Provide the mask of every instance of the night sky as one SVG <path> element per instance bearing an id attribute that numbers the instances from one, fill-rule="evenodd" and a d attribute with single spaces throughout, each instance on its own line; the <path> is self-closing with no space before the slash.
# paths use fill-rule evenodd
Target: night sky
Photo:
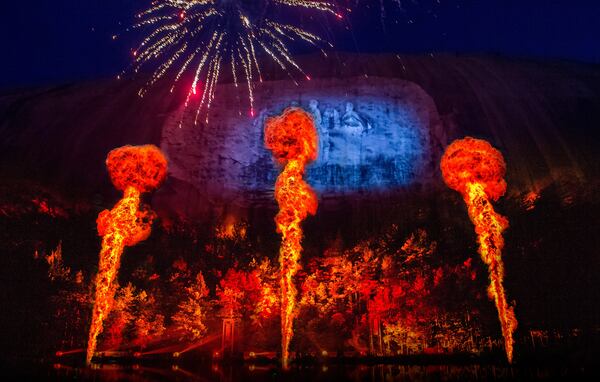
<path id="1" fill-rule="evenodd" d="M 600 34 L 600 1 L 585 0 L 405 0 L 403 11 L 395 7 L 392 0 L 384 0 L 387 7 L 385 22 L 380 21 L 379 0 L 361 0 L 359 8 L 342 22 L 332 19 L 317 23 L 317 29 L 325 29 L 338 50 L 360 52 L 435 53 L 444 52 L 500 54 L 507 56 L 542 58 L 555 58 L 596 63 L 600 62 L 600 45 L 597 39 Z M 0 2 L 3 58 L 0 62 L 0 87 L 9 88 L 115 76 L 131 62 L 130 52 L 140 35 L 124 32 L 132 22 L 135 13 L 147 7 L 149 0 L 57 0 L 9 1 Z M 112 35 L 121 36 L 113 42 Z M 307 51 L 297 46 L 296 51 Z"/>

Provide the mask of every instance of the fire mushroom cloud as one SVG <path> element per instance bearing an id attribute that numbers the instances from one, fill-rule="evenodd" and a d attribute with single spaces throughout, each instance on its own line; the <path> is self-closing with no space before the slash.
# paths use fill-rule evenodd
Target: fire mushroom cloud
<path id="1" fill-rule="evenodd" d="M 293 322 L 296 314 L 295 301 L 297 293 L 294 283 L 293 278 L 300 268 L 299 261 L 302 248 L 301 243 L 303 234 L 301 224 L 308 214 L 315 215 L 318 205 L 318 200 L 315 193 L 303 178 L 306 164 L 317 159 L 318 151 L 318 134 L 312 117 L 306 112 L 299 108 L 288 108 L 279 116 L 268 119 L 265 124 L 265 146 L 271 150 L 274 157 L 284 167 L 275 184 L 275 198 L 279 205 L 279 212 L 275 218 L 278 232 L 282 234 L 282 241 L 280 249 L 280 264 L 282 355 L 282 365 L 287 368 L 289 353 L 289 346 L 293 333 Z"/>
<path id="2" fill-rule="evenodd" d="M 114 282 L 117 276 L 121 257 L 124 247 L 134 245 L 148 238 L 155 215 L 152 211 L 140 205 L 141 201 L 141 194 L 157 189 L 165 179 L 167 172 L 167 160 L 159 149 L 151 144 L 143 146 L 126 146 L 112 150 L 108 155 L 106 163 L 111 180 L 115 187 L 123 192 L 123 196 L 111 210 L 105 210 L 100 213 L 97 220 L 98 235 L 102 237 L 102 246 L 100 255 L 98 272 L 95 281 L 95 297 L 87 349 L 86 362 L 90 364 L 96 350 L 97 336 L 103 331 L 103 322 L 111 311 L 114 294 Z"/>
<path id="3" fill-rule="evenodd" d="M 505 349 L 508 361 L 512 363 L 513 353 L 513 334 L 517 326 L 517 322 L 514 312 L 514 307 L 508 304 L 503 284 L 504 272 L 504 266 L 501 255 L 504 244 L 502 233 L 508 226 L 508 220 L 503 216 L 495 212 L 490 200 L 497 201 L 506 192 L 506 184 L 504 177 L 506 170 L 506 165 L 502 154 L 486 141 L 467 137 L 454 141 L 446 150 L 441 161 L 441 170 L 444 181 L 450 188 L 459 192 L 467 205 L 469 216 L 475 227 L 478 239 L 479 251 L 482 259 L 488 266 L 490 282 L 488 289 L 488 296 L 494 300 L 497 309 L 505 344 Z"/>

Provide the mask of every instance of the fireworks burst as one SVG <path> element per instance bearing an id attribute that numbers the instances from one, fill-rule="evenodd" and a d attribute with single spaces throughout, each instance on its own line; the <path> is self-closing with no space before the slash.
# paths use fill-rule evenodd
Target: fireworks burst
<path id="1" fill-rule="evenodd" d="M 202 109 L 208 111 L 215 96 L 216 85 L 223 70 L 228 67 L 231 72 L 236 88 L 241 80 L 246 83 L 251 115 L 254 115 L 253 84 L 255 80 L 262 81 L 261 67 L 259 56 L 265 53 L 286 72 L 294 70 L 302 74 L 306 79 L 311 80 L 292 57 L 288 45 L 292 41 L 301 41 L 319 47 L 324 41 L 319 36 L 289 22 L 278 21 L 278 15 L 285 11 L 292 12 L 303 9 L 340 16 L 336 13 L 332 4 L 321 0 L 155 0 L 150 8 L 136 16 L 140 19 L 134 28 L 148 28 L 149 32 L 134 52 L 134 68 L 136 72 L 144 65 L 156 60 L 160 61 L 151 78 L 139 92 L 140 96 L 144 95 L 150 87 L 173 69 L 174 77 L 171 92 L 187 70 L 193 73 L 193 79 L 185 103 L 186 108 L 194 95 L 199 94 L 200 99 L 195 118 L 195 125 Z"/>

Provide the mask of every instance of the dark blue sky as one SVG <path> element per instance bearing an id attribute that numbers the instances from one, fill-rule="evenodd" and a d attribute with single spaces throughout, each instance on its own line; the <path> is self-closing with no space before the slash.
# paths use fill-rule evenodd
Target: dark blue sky
<path id="1" fill-rule="evenodd" d="M 493 53 L 511 56 L 564 59 L 600 63 L 600 0 L 439 0 L 440 4 L 435 0 L 405 0 L 405 11 L 395 11 L 391 0 L 387 0 L 389 8 L 385 32 L 381 28 L 378 0 L 361 0 L 362 6 L 342 23 L 332 19 L 329 24 L 337 49 L 349 51 L 410 53 L 415 52 L 428 52 Z M 3 56 L 0 62 L 0 87 L 8 87 L 54 83 L 85 79 L 115 76 L 130 63 L 130 50 L 139 36 L 123 33 L 136 12 L 146 7 L 150 0 L 0 0 L 0 32 Z M 350 22 L 353 26 L 349 32 L 342 26 Z M 123 36 L 115 41 L 110 38 L 114 33 Z"/>

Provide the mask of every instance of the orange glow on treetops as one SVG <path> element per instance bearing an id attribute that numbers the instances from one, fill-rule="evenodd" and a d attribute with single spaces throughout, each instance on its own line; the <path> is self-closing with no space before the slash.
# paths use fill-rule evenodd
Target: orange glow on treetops
<path id="1" fill-rule="evenodd" d="M 316 159 L 318 152 L 318 135 L 312 117 L 306 112 L 299 108 L 287 108 L 281 116 L 269 118 L 265 124 L 265 146 L 271 150 L 274 157 L 284 167 L 275 184 L 275 198 L 279 205 L 279 211 L 275 218 L 278 232 L 282 234 L 282 241 L 280 249 L 280 267 L 282 354 L 282 363 L 286 368 L 289 357 L 289 345 L 293 335 L 293 323 L 296 312 L 296 296 L 297 292 L 293 280 L 294 276 L 300 268 L 299 261 L 302 248 L 301 243 L 303 234 L 301 224 L 308 214 L 315 215 L 318 204 L 317 195 L 303 179 L 306 164 Z"/>
<path id="2" fill-rule="evenodd" d="M 501 254 L 504 244 L 502 233 L 508 226 L 508 220 L 494 211 L 491 201 L 496 201 L 506 192 L 506 183 L 503 178 L 506 171 L 506 167 L 502 154 L 487 142 L 483 140 L 467 137 L 454 141 L 446 150 L 441 161 L 441 170 L 445 183 L 451 188 L 461 193 L 468 208 L 468 214 L 475 227 L 478 238 L 479 252 L 484 262 L 488 265 L 490 282 L 488 289 L 489 298 L 494 299 L 497 309 L 505 344 L 505 349 L 508 361 L 512 363 L 513 349 L 513 333 L 518 325 L 514 312 L 514 307 L 508 304 L 503 285 L 504 269 Z"/>
<path id="3" fill-rule="evenodd" d="M 112 150 L 108 155 L 106 163 L 111 180 L 115 187 L 124 192 L 123 196 L 111 210 L 105 210 L 100 213 L 97 219 L 98 234 L 103 238 L 98 271 L 95 281 L 95 298 L 87 350 L 86 363 L 90 364 L 96 348 L 97 336 L 103 331 L 103 321 L 107 318 L 112 306 L 115 289 L 114 283 L 119 268 L 121 255 L 125 246 L 132 246 L 145 239 L 150 235 L 152 222 L 155 216 L 153 212 L 140 204 L 141 194 L 158 188 L 167 175 L 167 161 L 159 149 L 151 144 L 143 146 L 126 146 Z"/>

